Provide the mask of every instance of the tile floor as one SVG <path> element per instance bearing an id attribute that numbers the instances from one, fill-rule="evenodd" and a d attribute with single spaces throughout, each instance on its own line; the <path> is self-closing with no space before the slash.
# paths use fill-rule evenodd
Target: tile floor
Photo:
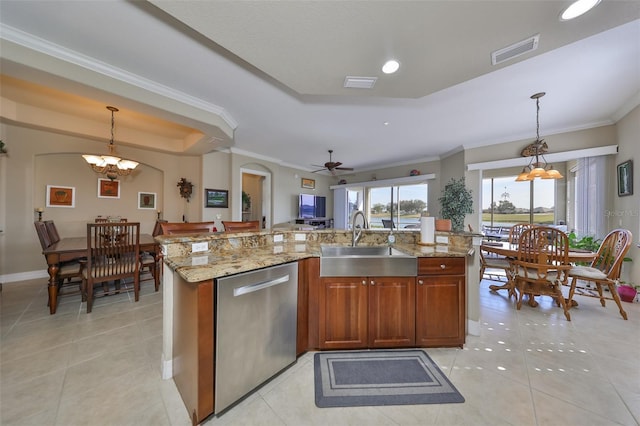
<path id="1" fill-rule="evenodd" d="M 505 294 L 491 293 L 487 288 L 490 281 L 483 281 L 480 288 L 481 312 L 481 336 L 468 336 L 464 349 L 431 349 L 427 351 L 467 400 L 464 404 L 317 409 L 314 402 L 312 353 L 305 354 L 290 368 L 221 416 L 206 420 L 207 425 L 632 425 L 640 423 L 640 303 L 623 303 L 630 320 L 623 321 L 612 301 L 603 309 L 597 300 L 579 297 L 580 306 L 572 310 L 572 322 L 567 322 L 549 298 L 542 298 L 538 308 L 525 305 L 519 312 Z M 4 284 L 1 294 L 0 425 L 190 425 L 190 419 L 172 380 L 161 381 L 160 366 L 162 315 L 162 292 L 154 293 L 150 282 L 144 285 L 140 301 L 135 303 L 125 294 L 97 300 L 92 314 L 87 315 L 75 296 L 63 299 L 56 315 L 50 317 L 46 305 L 46 287 L 41 280 Z"/>

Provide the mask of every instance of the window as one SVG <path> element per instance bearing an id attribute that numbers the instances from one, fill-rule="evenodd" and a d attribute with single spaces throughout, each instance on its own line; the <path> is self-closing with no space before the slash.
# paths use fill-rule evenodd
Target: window
<path id="1" fill-rule="evenodd" d="M 515 182 L 516 175 L 507 177 L 487 178 L 483 180 L 482 224 L 486 226 L 500 226 L 509 227 L 517 223 L 554 224 L 555 219 L 555 180 L 538 179 L 528 182 Z"/>
<path id="2" fill-rule="evenodd" d="M 421 213 L 427 209 L 428 191 L 428 184 L 422 182 L 421 184 L 401 185 L 377 187 L 371 187 L 368 191 L 368 204 L 367 215 L 370 228 L 390 228 L 392 225 L 395 229 L 404 228 L 419 228 L 420 219 Z"/>

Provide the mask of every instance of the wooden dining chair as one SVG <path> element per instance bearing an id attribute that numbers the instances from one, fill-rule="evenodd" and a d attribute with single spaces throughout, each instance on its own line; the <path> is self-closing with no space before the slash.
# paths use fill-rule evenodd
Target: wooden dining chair
<path id="1" fill-rule="evenodd" d="M 87 265 L 83 272 L 82 290 L 86 297 L 88 314 L 92 311 L 95 284 L 113 281 L 119 284 L 121 280 L 128 278 L 133 280 L 134 301 L 139 301 L 140 238 L 140 224 L 136 222 L 118 223 L 87 223 L 87 246 L 88 250 Z M 123 291 L 117 284 L 113 291 L 103 286 L 103 296 Z"/>
<path id="2" fill-rule="evenodd" d="M 44 221 L 47 232 L 49 236 L 49 238 L 52 244 L 54 244 L 60 241 L 60 237 L 54 222 L 53 220 L 47 220 L 45 221 Z"/>
<path id="3" fill-rule="evenodd" d="M 515 224 L 510 228 L 509 233 L 508 241 L 512 244 L 518 244 L 519 238 L 522 233 L 526 230 L 532 227 L 537 226 L 529 223 L 519 223 Z"/>
<path id="4" fill-rule="evenodd" d="M 394 226 L 393 220 L 387 219 L 382 219 L 383 228 L 395 229 L 395 224 Z"/>
<path id="5" fill-rule="evenodd" d="M 236 222 L 238 221 L 222 221 L 226 233 L 233 232 L 260 231 L 260 222 L 258 221 Z"/>
<path id="6" fill-rule="evenodd" d="M 41 247 L 43 251 L 51 245 L 52 243 L 47 230 L 45 222 L 40 221 L 36 221 L 34 224 L 36 231 Z"/>
<path id="7" fill-rule="evenodd" d="M 616 285 L 619 279 L 623 260 L 631 245 L 632 239 L 632 233 L 625 229 L 614 229 L 605 237 L 598 250 L 595 258 L 589 266 L 574 266 L 569 270 L 568 275 L 571 281 L 568 299 L 570 308 L 574 295 L 579 295 L 598 298 L 602 306 L 605 307 L 605 299 L 614 300 L 623 319 L 627 321 L 627 315 L 622 306 L 620 298 L 617 292 Z M 596 291 L 586 286 L 589 282 L 595 285 Z M 603 286 L 607 287 L 609 295 L 604 295 Z"/>
<path id="8" fill-rule="evenodd" d="M 215 226 L 215 222 L 191 222 L 187 223 L 179 222 L 171 223 L 173 222 L 160 222 L 160 226 L 162 231 L 161 234 L 163 235 L 186 234 L 203 233 L 218 232 Z"/>
<path id="9" fill-rule="evenodd" d="M 82 272 L 86 263 L 86 258 L 82 257 L 77 259 L 61 262 L 57 273 L 56 290 L 59 296 L 77 294 L 82 295 L 82 300 L 84 300 L 82 293 L 81 283 L 82 279 Z M 53 244 L 57 243 L 60 239 L 56 229 L 53 237 L 50 233 L 51 225 L 47 226 L 47 222 L 54 223 L 51 221 L 44 222 L 38 221 L 34 223 L 39 240 L 43 251 Z"/>
<path id="10" fill-rule="evenodd" d="M 518 241 L 518 256 L 513 260 L 514 270 L 514 281 L 518 294 L 517 309 L 520 310 L 524 294 L 528 295 L 531 304 L 533 307 L 533 296 L 538 295 L 547 295 L 554 298 L 558 306 L 562 307 L 566 319 L 570 321 L 569 307 L 562 293 L 562 285 L 567 282 L 567 274 L 571 267 L 568 260 L 569 249 L 568 236 L 563 232 L 553 227 L 537 226 L 525 230 L 521 235 Z"/>

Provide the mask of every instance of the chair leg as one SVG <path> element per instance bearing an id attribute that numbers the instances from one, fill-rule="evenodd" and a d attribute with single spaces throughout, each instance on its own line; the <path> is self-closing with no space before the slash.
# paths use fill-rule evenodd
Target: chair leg
<path id="1" fill-rule="evenodd" d="M 602 286 L 599 282 L 595 282 L 596 288 L 598 292 L 600 300 L 601 305 L 604 307 L 606 306 L 605 298 L 604 298 Z"/>
<path id="2" fill-rule="evenodd" d="M 624 320 L 627 320 L 627 314 L 622 307 L 621 301 L 616 289 L 614 283 L 607 283 L 610 292 L 619 309 L 619 311 Z"/>
<path id="3" fill-rule="evenodd" d="M 518 291 L 517 298 L 517 305 L 516 303 L 517 310 L 520 310 L 522 305 L 522 302 L 524 294 L 524 284 L 520 284 L 520 282 L 516 282 Z"/>
<path id="4" fill-rule="evenodd" d="M 565 316 L 567 320 L 567 321 L 571 321 L 568 305 L 565 300 L 561 290 L 561 285 L 559 282 L 556 289 L 557 291 L 556 295 L 557 293 L 556 301 L 563 310 Z"/>

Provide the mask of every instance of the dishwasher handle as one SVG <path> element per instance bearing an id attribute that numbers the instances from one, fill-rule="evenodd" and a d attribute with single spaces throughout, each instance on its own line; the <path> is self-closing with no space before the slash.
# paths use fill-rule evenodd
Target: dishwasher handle
<path id="1" fill-rule="evenodd" d="M 290 277 L 287 273 L 287 275 L 277 278 L 269 280 L 251 284 L 240 287 L 234 289 L 233 293 L 234 297 L 240 296 L 257 291 L 280 284 L 288 282 L 290 279 Z"/>

